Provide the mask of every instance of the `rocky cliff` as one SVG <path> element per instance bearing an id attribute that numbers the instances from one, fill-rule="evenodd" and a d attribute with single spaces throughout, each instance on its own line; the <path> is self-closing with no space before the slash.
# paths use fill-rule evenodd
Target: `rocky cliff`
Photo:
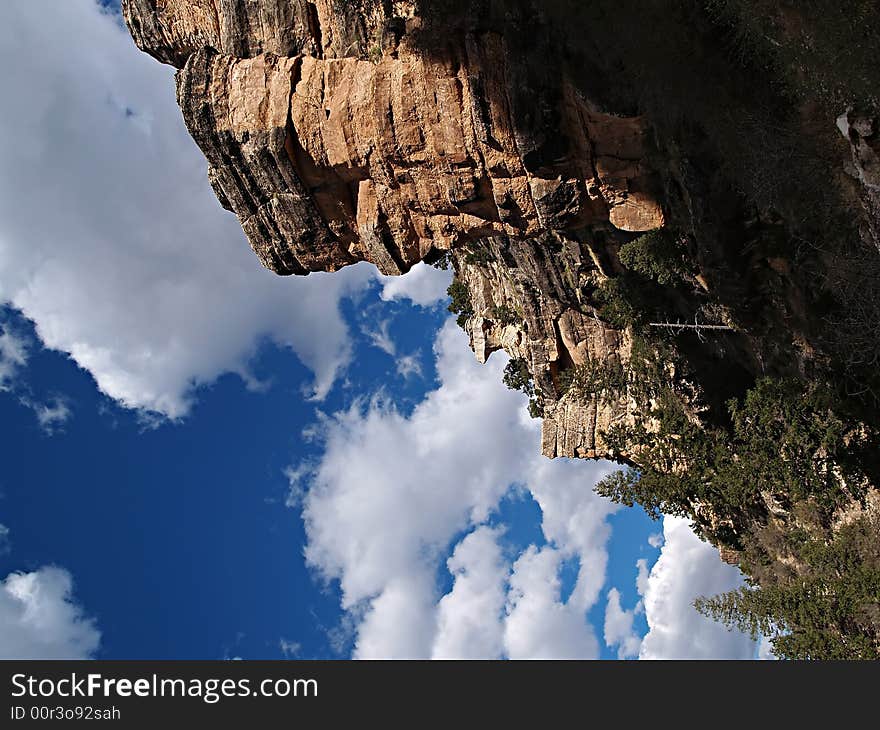
<path id="1" fill-rule="evenodd" d="M 481 360 L 500 347 L 527 360 L 545 400 L 545 454 L 596 457 L 598 428 L 626 415 L 626 402 L 555 405 L 552 378 L 562 367 L 627 356 L 627 335 L 602 322 L 579 292 L 580 280 L 601 274 L 602 246 L 578 241 L 586 231 L 635 232 L 654 230 L 665 225 L 658 177 L 646 160 L 649 143 L 642 118 L 608 114 L 589 101 L 565 76 L 529 90 L 522 67 L 547 62 L 556 57 L 545 19 L 532 11 L 537 39 L 525 58 L 499 30 L 473 28 L 428 51 L 424 46 L 425 23 L 414 2 L 227 2 L 208 0 L 130 0 L 124 3 L 125 18 L 138 45 L 161 61 L 177 66 L 178 97 L 188 128 L 210 162 L 210 180 L 223 206 L 237 214 L 259 261 L 279 275 L 333 270 L 366 259 L 387 274 L 403 274 L 416 262 L 455 252 L 456 267 L 474 293 L 475 314 L 467 326 Z M 498 253 L 495 266 L 471 266 L 460 253 L 471 243 Z M 494 322 L 491 313 L 501 307 L 524 313 L 516 322 Z M 555 249 L 565 249 L 565 259 L 556 260 Z"/>
<path id="2" fill-rule="evenodd" d="M 237 215 L 260 262 L 280 275 L 328 271 L 366 259 L 387 274 L 402 274 L 418 261 L 451 261 L 462 284 L 461 320 L 481 361 L 501 347 L 526 365 L 535 411 L 544 417 L 543 451 L 549 456 L 632 458 L 633 453 L 607 450 L 601 435 L 616 424 L 634 423 L 639 405 L 628 389 L 570 392 L 577 371 L 603 364 L 630 375 L 634 334 L 691 336 L 667 343 L 668 373 L 697 416 L 763 372 L 810 374 L 837 354 L 812 320 L 811 302 L 824 294 L 810 277 L 850 276 L 816 257 L 806 266 L 779 243 L 799 236 L 774 207 L 745 203 L 735 181 L 721 176 L 703 142 L 664 132 L 662 125 L 630 112 L 584 71 L 601 71 L 601 58 L 585 59 L 591 40 L 574 41 L 561 30 L 560 11 L 571 21 L 578 19 L 570 3 L 287 0 L 124 0 L 124 16 L 139 47 L 177 69 L 178 97 L 188 128 L 210 162 L 210 180 L 222 204 Z M 840 132 L 825 186 L 863 205 L 862 238 L 876 244 L 877 169 L 875 121 L 848 108 L 835 121 Z M 678 278 L 645 283 L 653 302 L 634 313 L 634 294 L 620 291 L 630 268 L 640 275 L 634 241 L 642 246 L 642 258 L 664 247 Z M 623 298 L 630 317 L 614 316 Z M 810 139 L 808 119 L 795 132 Z M 716 90 L 718 103 L 727 103 L 725 86 Z M 629 267 L 619 253 L 630 247 Z M 810 122 L 833 127 L 832 118 Z M 651 231 L 655 242 L 636 235 Z"/>

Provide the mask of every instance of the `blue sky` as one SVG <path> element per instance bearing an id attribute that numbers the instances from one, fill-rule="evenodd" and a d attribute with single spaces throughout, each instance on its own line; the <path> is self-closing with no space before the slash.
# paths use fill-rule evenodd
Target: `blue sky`
<path id="1" fill-rule="evenodd" d="M 602 657 L 753 656 L 755 644 L 699 617 L 689 604 L 697 595 L 726 590 L 740 579 L 678 519 L 653 524 L 640 510 L 620 510 L 593 494 L 592 485 L 612 466 L 539 457 L 539 426 L 526 415 L 523 397 L 502 386 L 503 353 L 480 366 L 445 310 L 448 274 L 424 267 L 399 280 L 386 279 L 364 264 L 334 275 L 283 280 L 260 269 L 234 218 L 220 209 L 207 184 L 204 161 L 189 138 L 175 106 L 171 71 L 134 49 L 112 7 L 104 11 L 92 0 L 11 0 L 0 7 L 0 50 L 4 88 L 18 113 L 0 123 L 0 526 L 0 656 L 90 656 L 102 658 L 332 658 L 354 656 Z"/>
<path id="2" fill-rule="evenodd" d="M 400 378 L 391 359 L 358 328 L 358 312 L 350 301 L 344 308 L 352 327 L 357 365 L 348 372 L 349 387 L 337 386 L 321 404 L 306 401 L 301 393 L 311 376 L 293 354 L 265 344 L 252 363 L 254 376 L 272 382 L 262 390 L 249 389 L 233 374 L 199 390 L 193 412 L 179 423 L 148 423 L 135 411 L 122 408 L 98 391 L 91 377 L 62 354 L 39 347 L 30 322 L 6 307 L 2 327 L 27 341 L 31 351 L 26 370 L 17 376 L 15 389 L 0 396 L 4 451 L 0 506 L 12 549 L 0 558 L 0 573 L 34 570 L 45 564 L 60 564 L 75 577 L 75 596 L 101 628 L 100 658 L 164 658 L 282 658 L 281 640 L 299 645 L 302 657 L 331 658 L 351 651 L 351 636 L 342 647 L 332 646 L 342 627 L 338 585 L 324 585 L 301 559 L 306 536 L 296 509 L 286 506 L 290 485 L 284 470 L 292 464 L 320 457 L 320 448 L 300 436 L 315 421 L 317 412 L 342 410 L 361 395 L 385 388 L 405 412 L 436 383 L 431 352 L 432 338 L 444 316 L 442 307 L 426 310 L 405 304 L 382 303 L 375 287 L 362 298 L 393 319 L 395 342 L 422 353 L 423 377 Z M 635 604 L 635 565 L 637 557 L 657 557 L 645 540 L 659 528 L 636 510 L 615 513 L 609 575 L 619 579 L 626 604 Z M 488 524 L 506 526 L 505 548 L 515 555 L 530 544 L 544 545 L 540 509 L 526 489 L 512 489 Z M 61 397 L 71 415 L 50 434 L 21 397 L 44 403 Z M 563 599 L 572 590 L 578 562 L 570 558 L 563 571 Z M 438 570 L 438 593 L 452 589 L 452 578 L 441 563 Z M 605 610 L 598 604 L 590 617 L 601 627 Z"/>

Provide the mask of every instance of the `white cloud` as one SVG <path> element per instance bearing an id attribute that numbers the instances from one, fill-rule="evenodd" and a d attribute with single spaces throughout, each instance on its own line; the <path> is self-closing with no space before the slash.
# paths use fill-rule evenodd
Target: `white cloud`
<path id="1" fill-rule="evenodd" d="M 531 465 L 528 486 L 542 510 L 542 529 L 546 539 L 560 550 L 562 559 L 576 557 L 579 562 L 579 569 L 571 600 L 583 611 L 589 610 L 597 601 L 606 578 L 607 557 L 607 543 L 612 533 L 606 518 L 621 508 L 593 492 L 592 486 L 614 469 L 608 464 L 575 460 L 548 460 L 536 456 Z"/>
<path id="2" fill-rule="evenodd" d="M 636 586 L 638 594 L 642 597 L 644 597 L 648 588 L 650 575 L 650 571 L 646 559 L 639 559 L 636 564 L 637 566 L 637 575 Z"/>
<path id="3" fill-rule="evenodd" d="M 447 562 L 448 569 L 455 579 L 452 590 L 439 601 L 438 608 L 438 627 L 433 649 L 433 658 L 500 658 L 504 653 L 504 641 L 502 619 L 506 597 L 506 583 L 510 569 L 498 541 L 501 530 L 482 526 L 472 532 L 460 542 Z"/>
<path id="4" fill-rule="evenodd" d="M 666 516 L 664 520 L 664 547 L 649 576 L 644 598 L 645 608 L 649 631 L 642 643 L 640 657 L 648 659 L 722 658 L 737 659 L 753 658 L 755 651 L 755 642 L 741 632 L 728 630 L 725 626 L 699 614 L 693 606 L 693 601 L 703 595 L 711 596 L 742 586 L 742 577 L 738 569 L 722 562 L 716 549 L 699 539 L 693 532 L 687 520 Z"/>
<path id="5" fill-rule="evenodd" d="M 0 584 L 0 659 L 90 659 L 97 651 L 100 641 L 100 635 L 94 620 L 85 616 L 81 607 L 75 603 L 72 594 L 72 579 L 68 572 L 60 568 L 47 566 L 31 573 L 11 573 Z"/>
<path id="6" fill-rule="evenodd" d="M 364 334 L 368 337 L 372 345 L 384 352 L 391 357 L 396 356 L 396 345 L 390 334 L 390 320 L 387 319 L 380 322 L 377 328 L 373 329 L 365 326 L 363 329 Z"/>
<path id="7" fill-rule="evenodd" d="M 313 469 L 313 466 L 305 462 L 295 467 L 287 467 L 283 472 L 288 481 L 289 488 L 285 501 L 285 506 L 292 508 L 297 508 L 301 506 L 306 491 L 307 485 Z"/>
<path id="8" fill-rule="evenodd" d="M 662 547 L 664 541 L 663 534 L 658 532 L 653 534 L 648 537 L 648 543 L 652 548 L 658 549 Z"/>
<path id="9" fill-rule="evenodd" d="M 411 355 L 399 357 L 397 360 L 396 367 L 398 374 L 405 378 L 412 376 L 422 376 L 422 369 L 418 353 L 415 353 Z"/>
<path id="10" fill-rule="evenodd" d="M 408 417 L 378 398 L 325 418 L 320 426 L 325 452 L 311 471 L 310 487 L 302 504 L 307 534 L 306 559 L 325 579 L 340 581 L 343 608 L 357 616 L 355 656 L 368 657 L 451 655 L 467 626 L 452 627 L 452 617 L 458 615 L 466 625 L 468 613 L 456 613 L 455 606 L 464 606 L 475 581 L 489 581 L 493 571 L 484 566 L 478 571 L 473 561 L 472 542 L 486 543 L 487 533 L 478 531 L 458 546 L 450 566 L 457 580 L 450 596 L 440 597 L 434 576 L 456 537 L 483 525 L 513 484 L 525 484 L 544 511 L 543 532 L 551 545 L 541 552 L 541 568 L 552 573 L 567 559 L 579 559 L 580 568 L 573 593 L 564 605 L 528 577 L 534 575 L 532 560 L 520 561 L 510 585 L 516 586 L 503 627 L 487 615 L 484 630 L 510 639 L 503 651 L 520 657 L 532 649 L 542 655 L 567 642 L 578 654 L 595 655 L 597 643 L 584 614 L 595 602 L 605 578 L 607 516 L 617 508 L 593 493 L 589 486 L 608 470 L 600 465 L 547 460 L 539 455 L 539 424 L 526 415 L 524 397 L 501 384 L 506 357 L 497 355 L 484 367 L 475 361 L 462 332 L 449 321 L 438 335 L 435 347 L 440 388 L 428 394 Z M 530 606 L 556 604 L 557 623 L 548 636 L 539 621 L 529 621 Z M 497 639 L 481 648 L 497 654 Z M 293 469 L 299 484 L 302 469 Z"/>
<path id="11" fill-rule="evenodd" d="M 409 573 L 390 576 L 377 596 L 360 607 L 363 611 L 361 622 L 357 630 L 354 658 L 362 659 L 380 658 L 395 659 L 414 659 L 430 657 L 433 636 L 436 629 L 435 602 L 436 592 L 431 573 L 420 566 Z"/>
<path id="12" fill-rule="evenodd" d="M 8 326 L 0 327 L 0 392 L 7 392 L 15 394 L 19 403 L 34 412 L 40 427 L 46 435 L 51 435 L 60 430 L 72 414 L 68 401 L 65 397 L 56 395 L 41 401 L 30 394 L 31 390 L 19 376 L 27 364 L 31 345 L 29 338 L 17 333 Z"/>
<path id="13" fill-rule="evenodd" d="M 283 655 L 288 658 L 296 658 L 300 653 L 302 648 L 300 643 L 282 638 L 279 642 L 279 647 Z"/>
<path id="14" fill-rule="evenodd" d="M 18 371 L 26 365 L 28 357 L 28 344 L 25 338 L 18 335 L 6 327 L 0 327 L 0 392 L 12 389 Z"/>
<path id="15" fill-rule="evenodd" d="M 406 378 L 413 376 L 421 376 L 422 370 L 418 352 L 407 355 L 398 355 L 397 345 L 390 333 L 391 319 L 384 319 L 379 322 L 378 326 L 374 328 L 367 325 L 362 325 L 362 331 L 370 341 L 371 345 L 382 351 L 395 360 L 396 371 L 401 377 Z"/>
<path id="16" fill-rule="evenodd" d="M 537 548 L 533 545 L 516 561 L 511 578 L 508 602 L 508 614 L 505 624 L 505 643 L 510 659 L 589 659 L 598 657 L 598 642 L 592 628 L 586 621 L 584 606 L 573 596 L 566 603 L 561 600 L 560 564 L 562 559 L 561 552 L 551 547 Z"/>
<path id="17" fill-rule="evenodd" d="M 11 550 L 10 528 L 0 523 L 0 556 L 8 554 Z"/>
<path id="18" fill-rule="evenodd" d="M 246 372 L 248 360 L 264 337 L 291 348 L 316 375 L 314 392 L 322 397 L 350 357 L 347 328 L 338 310 L 338 301 L 374 275 L 366 264 L 336 274 L 284 280 L 260 268 L 233 216 L 221 210 L 207 182 L 205 161 L 188 135 L 175 102 L 172 70 L 136 50 L 117 17 L 101 11 L 93 0 L 0 2 L 0 78 L 6 108 L 15 112 L 0 115 L 0 302 L 9 302 L 35 322 L 37 334 L 46 346 L 65 352 L 94 376 L 100 389 L 127 406 L 157 411 L 174 418 L 186 414 L 194 389 L 226 372 Z M 13 362 L 7 341 L 2 362 Z"/>
<path id="19" fill-rule="evenodd" d="M 636 610 L 625 610 L 621 604 L 621 594 L 615 587 L 608 591 L 604 625 L 604 636 L 606 644 L 611 648 L 618 647 L 618 658 L 625 659 L 636 657 L 639 653 L 641 642 L 633 627 Z"/>
<path id="20" fill-rule="evenodd" d="M 452 280 L 452 270 L 441 270 L 423 263 L 418 263 L 405 276 L 395 277 L 377 275 L 382 285 L 381 298 L 386 301 L 409 300 L 414 304 L 425 307 L 433 306 L 447 299 L 447 290 Z"/>
<path id="21" fill-rule="evenodd" d="M 44 402 L 36 401 L 26 396 L 21 396 L 19 402 L 33 411 L 37 419 L 38 424 L 45 434 L 50 436 L 60 431 L 73 414 L 66 398 L 57 395 Z"/>
<path id="22" fill-rule="evenodd" d="M 522 474 L 525 454 L 534 454 L 538 433 L 526 420 L 521 398 L 501 385 L 502 357 L 481 368 L 468 351 L 464 334 L 447 325 L 437 339 L 438 368 L 443 387 L 429 394 L 408 419 L 386 403 L 356 404 L 351 410 L 333 415 L 324 425 L 325 450 L 308 495 L 304 515 L 310 540 L 306 556 L 329 577 L 341 577 L 346 608 L 381 591 L 389 574 L 406 575 L 425 551 L 444 551 L 450 539 L 470 522 L 483 522 L 511 483 Z"/>

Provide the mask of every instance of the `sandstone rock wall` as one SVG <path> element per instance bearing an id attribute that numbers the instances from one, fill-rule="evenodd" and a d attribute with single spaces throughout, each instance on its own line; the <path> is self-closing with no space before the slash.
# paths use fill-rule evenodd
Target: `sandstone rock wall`
<path id="1" fill-rule="evenodd" d="M 458 276 L 470 290 L 474 313 L 466 325 L 479 360 L 502 348 L 529 364 L 544 417 L 542 449 L 546 455 L 591 458 L 606 455 L 600 432 L 613 424 L 634 419 L 634 403 L 625 395 L 575 398 L 560 386 L 560 373 L 590 362 L 626 363 L 631 337 L 605 324 L 581 293 L 584 282 L 600 280 L 601 247 L 582 238 L 593 228 L 634 232 L 656 229 L 665 223 L 654 174 L 645 162 L 648 145 L 644 120 L 602 113 L 554 68 L 553 38 L 540 30 L 540 10 L 522 21 L 527 56 L 511 52 L 503 33 L 482 27 L 422 48 L 426 30 L 413 2 L 307 0 L 123 0 L 124 15 L 138 47 L 177 69 L 178 101 L 191 134 L 208 159 L 210 181 L 222 205 L 237 215 L 256 254 L 265 267 L 283 275 L 335 270 L 365 259 L 387 274 L 403 274 L 416 262 L 451 251 Z M 531 77 L 534 68 L 550 70 L 537 84 Z"/>
<path id="2" fill-rule="evenodd" d="M 567 391 L 565 377 L 580 367 L 592 364 L 611 368 L 628 365 L 632 349 L 632 337 L 628 332 L 615 329 L 600 319 L 595 306 L 584 292 L 604 278 L 588 249 L 590 244 L 549 232 L 528 240 L 499 237 L 486 241 L 477 258 L 467 251 L 455 253 L 457 276 L 469 290 L 473 312 L 466 326 L 476 358 L 484 363 L 491 353 L 502 348 L 514 358 L 524 360 L 534 379 L 537 403 L 542 411 L 542 451 L 547 457 L 598 458 L 609 456 L 601 434 L 613 425 L 634 425 L 639 404 L 626 390 L 618 394 L 598 393 L 584 395 Z"/>
<path id="3" fill-rule="evenodd" d="M 490 31 L 469 35 L 464 43 L 450 43 L 438 53 L 425 54 L 410 41 L 421 24 L 410 3 L 247 0 L 125 0 L 125 17 L 139 46 L 162 61 L 178 66 L 178 97 L 189 129 L 209 160 L 211 181 L 223 205 L 237 214 L 260 261 L 279 275 L 331 270 L 365 259 L 387 274 L 401 274 L 431 253 L 488 236 L 530 237 L 546 231 L 569 231 L 605 221 L 625 231 L 645 231 L 664 225 L 651 171 L 644 164 L 646 141 L 643 121 L 600 113 L 565 80 L 533 106 L 518 102 L 521 60 L 514 63 L 501 35 Z M 531 128 L 537 107 L 557 121 L 551 146 Z"/>

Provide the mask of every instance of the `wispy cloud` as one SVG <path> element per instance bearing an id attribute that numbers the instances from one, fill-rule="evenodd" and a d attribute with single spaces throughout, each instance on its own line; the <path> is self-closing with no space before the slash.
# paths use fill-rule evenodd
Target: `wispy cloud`
<path id="1" fill-rule="evenodd" d="M 0 391 L 7 391 L 11 389 L 20 370 L 27 364 L 28 358 L 29 344 L 27 339 L 11 330 L 8 325 L 0 325 Z"/>
<path id="2" fill-rule="evenodd" d="M 40 402 L 26 396 L 22 396 L 18 399 L 20 403 L 33 411 L 40 427 L 46 435 L 50 436 L 62 431 L 66 423 L 73 415 L 68 399 L 62 396 L 53 396 L 48 401 Z"/>
<path id="3" fill-rule="evenodd" d="M 300 643 L 281 638 L 279 642 L 279 647 L 283 655 L 287 658 L 295 658 L 300 655 L 302 648 Z"/>
<path id="4" fill-rule="evenodd" d="M 422 368 L 420 358 L 418 352 L 410 355 L 398 358 L 396 366 L 398 374 L 404 378 L 408 378 L 412 376 L 419 377 L 422 375 Z"/>
<path id="5" fill-rule="evenodd" d="M 397 348 L 390 334 L 390 320 L 386 319 L 379 322 L 377 327 L 373 328 L 365 325 L 362 329 L 363 333 L 367 336 L 373 346 L 388 354 L 392 358 L 396 356 Z"/>

